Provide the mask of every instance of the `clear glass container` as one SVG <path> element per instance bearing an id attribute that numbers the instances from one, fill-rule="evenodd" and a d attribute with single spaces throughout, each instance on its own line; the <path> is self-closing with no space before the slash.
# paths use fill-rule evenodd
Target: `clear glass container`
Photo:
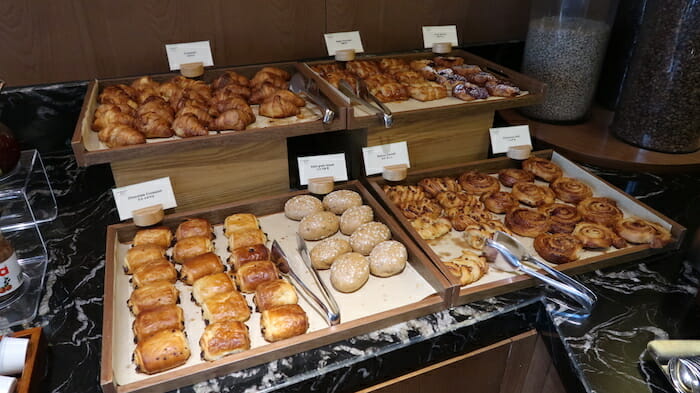
<path id="1" fill-rule="evenodd" d="M 589 109 L 595 92 L 600 71 L 617 5 L 617 0 L 533 0 L 530 12 L 530 19 L 523 60 L 522 72 L 531 76 L 547 84 L 544 102 L 521 110 L 527 116 L 547 121 L 560 122 L 580 121 L 584 119 Z"/>

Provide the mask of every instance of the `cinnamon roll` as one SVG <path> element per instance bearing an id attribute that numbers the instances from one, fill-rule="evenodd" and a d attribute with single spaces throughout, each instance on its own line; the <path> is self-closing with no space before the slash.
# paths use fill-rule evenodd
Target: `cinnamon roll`
<path id="1" fill-rule="evenodd" d="M 619 236 L 632 243 L 639 244 L 649 243 L 652 248 L 661 248 L 671 242 L 671 236 L 670 232 L 659 224 L 637 217 L 632 217 L 617 222 L 615 226 L 615 230 Z"/>
<path id="2" fill-rule="evenodd" d="M 445 191 L 447 192 L 442 192 L 437 194 L 435 198 L 440 205 L 445 209 L 453 208 L 457 208 L 465 205 L 465 200 L 459 197 L 459 195 L 455 192 L 449 191 Z"/>
<path id="3" fill-rule="evenodd" d="M 612 246 L 619 249 L 626 246 L 626 241 L 619 236 L 608 227 L 598 224 L 587 222 L 582 222 L 577 224 L 572 234 L 577 237 L 582 243 L 583 247 L 587 249 L 606 249 Z"/>
<path id="4" fill-rule="evenodd" d="M 524 170 L 545 181 L 550 182 L 562 176 L 562 171 L 560 167 L 549 160 L 533 156 L 522 162 L 522 166 Z"/>
<path id="5" fill-rule="evenodd" d="M 507 192 L 501 191 L 491 192 L 483 194 L 480 199 L 481 201 L 488 210 L 494 213 L 499 213 L 497 214 L 505 213 L 510 210 L 514 208 L 519 206 L 518 201 L 514 198 L 512 194 Z"/>
<path id="6" fill-rule="evenodd" d="M 576 207 L 584 220 L 596 223 L 610 227 L 613 227 L 617 222 L 623 218 L 623 213 L 617 206 L 615 200 L 605 197 L 592 197 L 582 200 Z"/>
<path id="7" fill-rule="evenodd" d="M 535 237 L 547 231 L 550 226 L 550 221 L 548 216 L 540 211 L 524 208 L 515 208 L 507 213 L 505 219 L 505 225 L 513 232 L 519 235 L 527 237 Z"/>
<path id="8" fill-rule="evenodd" d="M 515 183 L 520 182 L 534 182 L 534 175 L 526 170 L 514 168 L 507 168 L 499 171 L 498 176 L 499 181 L 506 187 L 512 187 Z"/>
<path id="9" fill-rule="evenodd" d="M 459 183 L 465 191 L 471 194 L 481 195 L 488 192 L 495 192 L 500 190 L 500 186 L 496 178 L 480 172 L 472 171 L 468 171 L 459 176 Z"/>
<path id="10" fill-rule="evenodd" d="M 448 217 L 453 228 L 458 231 L 464 231 L 468 227 L 474 225 L 478 225 L 478 221 L 468 214 L 464 213 L 460 213 Z"/>
<path id="11" fill-rule="evenodd" d="M 560 233 L 555 234 L 541 234 L 536 237 L 533 244 L 535 249 L 539 255 L 547 261 L 558 264 L 573 262 L 579 258 L 579 254 L 582 249 L 582 242 L 576 237 L 570 234 Z"/>
<path id="12" fill-rule="evenodd" d="M 512 192 L 513 197 L 524 204 L 533 207 L 537 207 L 552 203 L 554 203 L 555 197 L 554 192 L 547 187 L 536 185 L 535 183 L 521 182 L 513 185 Z"/>
<path id="13" fill-rule="evenodd" d="M 583 182 L 577 179 L 565 177 L 561 177 L 550 183 L 550 187 L 554 192 L 557 198 L 565 202 L 576 204 L 585 199 L 593 196 L 593 192 L 589 186 Z"/>
<path id="14" fill-rule="evenodd" d="M 461 189 L 459 185 L 455 179 L 448 177 L 433 177 L 431 178 L 425 178 L 418 182 L 418 184 L 425 192 L 428 196 L 433 197 L 440 193 L 449 191 L 454 192 L 460 191 Z"/>
<path id="15" fill-rule="evenodd" d="M 549 232 L 556 233 L 571 233 L 575 227 L 582 219 L 582 218 L 575 206 L 558 203 L 554 203 L 542 206 L 538 209 L 550 218 L 550 224 Z"/>

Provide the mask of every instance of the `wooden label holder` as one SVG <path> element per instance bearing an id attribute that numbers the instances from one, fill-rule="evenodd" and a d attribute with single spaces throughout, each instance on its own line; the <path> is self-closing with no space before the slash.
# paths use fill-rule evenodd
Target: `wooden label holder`
<path id="1" fill-rule="evenodd" d="M 180 71 L 181 75 L 190 78 L 196 78 L 202 76 L 204 73 L 204 66 L 203 62 L 194 62 L 192 63 L 188 63 L 180 64 Z"/>
<path id="2" fill-rule="evenodd" d="M 523 160 L 527 159 L 530 155 L 532 151 L 532 147 L 529 145 L 518 145 L 509 147 L 506 156 L 512 159 L 517 160 Z"/>
<path id="3" fill-rule="evenodd" d="M 336 61 L 341 61 L 345 62 L 354 60 L 356 56 L 356 53 L 354 49 L 341 49 L 343 50 L 338 50 L 336 51 L 334 56 Z"/>
<path id="4" fill-rule="evenodd" d="M 308 181 L 308 190 L 313 193 L 319 195 L 324 195 L 329 193 L 333 191 L 334 187 L 334 178 L 329 176 L 330 177 L 324 177 L 310 178 Z"/>
<path id="5" fill-rule="evenodd" d="M 449 54 L 452 50 L 452 44 L 449 42 L 440 42 L 438 43 L 434 43 L 432 47 L 432 52 L 436 54 Z"/>
<path id="6" fill-rule="evenodd" d="M 160 223 L 164 218 L 164 212 L 162 203 L 156 205 L 150 206 L 132 211 L 132 218 L 135 225 L 141 227 L 146 227 L 154 225 Z"/>
<path id="7" fill-rule="evenodd" d="M 406 179 L 408 166 L 405 164 L 398 164 L 385 166 L 383 168 L 382 176 L 385 180 L 390 181 L 401 181 Z"/>

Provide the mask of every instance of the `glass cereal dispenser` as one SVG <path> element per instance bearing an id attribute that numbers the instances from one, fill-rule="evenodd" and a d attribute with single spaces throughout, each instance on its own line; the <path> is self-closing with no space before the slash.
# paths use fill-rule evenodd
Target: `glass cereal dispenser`
<path id="1" fill-rule="evenodd" d="M 523 60 L 522 72 L 548 84 L 544 101 L 540 104 L 521 109 L 526 116 L 550 122 L 573 122 L 585 119 L 593 98 L 606 49 L 611 25 L 615 15 L 618 0 L 533 0 L 531 4 L 530 19 Z"/>

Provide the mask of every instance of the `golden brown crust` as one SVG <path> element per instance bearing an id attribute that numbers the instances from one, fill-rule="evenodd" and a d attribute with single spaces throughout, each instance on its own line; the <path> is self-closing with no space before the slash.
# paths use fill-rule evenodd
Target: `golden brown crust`
<path id="1" fill-rule="evenodd" d="M 618 221 L 615 225 L 615 230 L 619 236 L 632 243 L 639 244 L 649 243 L 652 248 L 661 248 L 670 243 L 672 239 L 670 232 L 657 223 L 653 222 L 637 217 L 633 217 Z"/>
<path id="2" fill-rule="evenodd" d="M 201 218 L 188 218 L 180 224 L 177 228 L 175 233 L 175 237 L 178 241 L 184 239 L 188 237 L 199 236 L 203 236 L 213 238 L 213 228 L 208 220 Z"/>
<path id="3" fill-rule="evenodd" d="M 500 190 L 500 186 L 497 179 L 487 174 L 474 171 L 468 171 L 459 176 L 459 183 L 463 190 L 470 194 L 481 195 L 490 192 L 496 192 Z"/>
<path id="4" fill-rule="evenodd" d="M 613 227 L 617 222 L 623 218 L 623 213 L 617 206 L 616 202 L 612 199 L 605 197 L 592 197 L 582 200 L 577 206 L 578 211 L 585 221 L 589 221 L 610 227 Z"/>
<path id="5" fill-rule="evenodd" d="M 396 186 L 392 186 L 384 185 L 383 190 L 387 196 L 394 204 L 398 204 L 402 202 L 407 202 L 423 200 L 427 198 L 427 196 L 422 187 L 418 186 L 406 186 L 400 185 Z"/>
<path id="6" fill-rule="evenodd" d="M 463 250 L 462 255 L 447 262 L 443 262 L 443 263 L 451 274 L 460 281 L 461 286 L 467 285 L 477 281 L 488 272 L 488 264 L 485 257 L 476 254 L 470 251 Z"/>
<path id="7" fill-rule="evenodd" d="M 534 182 L 535 178 L 533 174 L 529 172 L 522 169 L 512 168 L 507 168 L 499 171 L 498 176 L 499 181 L 506 187 L 512 187 L 515 183 L 522 182 Z"/>
<path id="8" fill-rule="evenodd" d="M 513 232 L 519 235 L 527 237 L 535 237 L 549 230 L 550 224 L 549 217 L 545 214 L 536 210 L 524 208 L 517 208 L 507 212 L 505 219 L 505 225 Z"/>
<path id="9" fill-rule="evenodd" d="M 204 136 L 208 135 L 208 129 L 197 117 L 192 114 L 187 113 L 175 118 L 172 125 L 173 130 L 175 134 L 183 138 L 199 136 Z"/>
<path id="10" fill-rule="evenodd" d="M 622 248 L 627 245 L 626 241 L 609 228 L 602 225 L 589 222 L 579 222 L 572 233 L 582 242 L 583 247 L 587 249 L 606 249 L 613 245 L 616 248 Z"/>
<path id="11" fill-rule="evenodd" d="M 219 131 L 231 130 L 240 131 L 245 130 L 247 126 L 255 122 L 255 117 L 252 111 L 239 109 L 228 109 L 221 113 L 211 124 L 211 129 Z"/>
<path id="12" fill-rule="evenodd" d="M 335 62 L 335 63 L 320 64 L 312 65 L 311 68 L 316 72 L 324 76 L 332 72 L 345 71 L 345 69 L 342 63 Z"/>
<path id="13" fill-rule="evenodd" d="M 464 64 L 464 59 L 460 57 L 454 56 L 436 56 L 433 60 L 436 66 L 450 68 L 456 66 L 460 66 Z"/>
<path id="14" fill-rule="evenodd" d="M 443 192 L 456 192 L 461 191 L 461 187 L 455 179 L 450 177 L 431 177 L 429 178 L 425 178 L 419 181 L 418 184 L 423 190 L 427 196 L 434 197 Z"/>
<path id="15" fill-rule="evenodd" d="M 562 176 L 562 171 L 560 167 L 549 160 L 533 156 L 522 162 L 523 169 L 531 173 L 535 176 L 545 181 L 550 182 Z"/>
<path id="16" fill-rule="evenodd" d="M 251 311 L 243 295 L 237 291 L 230 291 L 215 294 L 207 298 L 201 305 L 203 318 L 208 323 L 216 323 L 228 320 L 233 320 L 243 322 L 247 321 L 250 317 Z"/>
<path id="17" fill-rule="evenodd" d="M 254 261 L 245 264 L 238 269 L 235 274 L 235 280 L 240 291 L 246 293 L 254 293 L 259 285 L 264 282 L 276 280 L 279 276 L 276 266 L 271 261 Z"/>
<path id="18" fill-rule="evenodd" d="M 109 124 L 99 131 L 98 139 L 110 148 L 123 146 L 127 146 L 146 143 L 145 136 L 140 132 L 131 126 L 122 124 Z"/>
<path id="19" fill-rule="evenodd" d="M 170 248 L 173 238 L 172 232 L 166 227 L 158 227 L 156 228 L 152 228 L 140 230 L 135 234 L 133 241 L 133 246 L 150 245 L 155 245 L 164 249 Z"/>
<path id="20" fill-rule="evenodd" d="M 561 233 L 555 234 L 541 234 L 536 237 L 533 244 L 535 249 L 539 255 L 547 261 L 553 263 L 560 264 L 572 262 L 579 258 L 579 254 L 582 249 L 582 243 L 577 237 L 570 234 Z"/>
<path id="21" fill-rule="evenodd" d="M 300 111 L 299 107 L 293 103 L 277 95 L 274 95 L 264 100 L 259 109 L 260 115 L 272 118 L 284 118 L 299 115 Z"/>
<path id="22" fill-rule="evenodd" d="M 211 85 L 214 90 L 220 89 L 230 84 L 235 84 L 243 86 L 248 86 L 249 82 L 248 78 L 233 71 L 226 71 L 219 76 L 213 81 Z"/>
<path id="23" fill-rule="evenodd" d="M 452 226 L 449 220 L 443 217 L 437 218 L 434 219 L 426 216 L 422 216 L 410 222 L 411 224 L 421 237 L 422 238 L 427 240 L 439 238 L 447 233 L 451 230 Z"/>
<path id="24" fill-rule="evenodd" d="M 173 261 L 177 263 L 182 263 L 191 258 L 214 251 L 214 246 L 210 236 L 193 236 L 179 240 L 178 240 L 173 248 L 172 255 Z"/>
<path id="25" fill-rule="evenodd" d="M 593 195 L 592 189 L 585 183 L 577 179 L 565 177 L 560 177 L 550 183 L 550 187 L 554 192 L 557 198 L 565 202 L 576 204 L 587 198 L 592 197 Z"/>
<path id="26" fill-rule="evenodd" d="M 522 203 L 532 207 L 537 207 L 549 204 L 554 203 L 555 199 L 554 193 L 550 188 L 534 184 L 536 183 L 523 182 L 512 185 L 512 196 L 517 200 Z"/>
<path id="27" fill-rule="evenodd" d="M 179 303 L 179 292 L 172 283 L 162 281 L 158 281 L 134 290 L 131 294 L 127 304 L 133 314 L 137 316 L 142 312 L 147 311 L 160 306 L 167 305 L 173 305 Z"/>
<path id="28" fill-rule="evenodd" d="M 438 203 L 431 199 L 426 199 L 418 201 L 397 203 L 397 207 L 408 220 L 413 220 L 423 216 L 436 219 L 441 215 L 442 207 Z"/>
<path id="29" fill-rule="evenodd" d="M 226 273 L 222 272 L 205 276 L 195 281 L 192 287 L 192 296 L 197 304 L 200 305 L 209 298 L 217 294 L 231 292 L 236 290 L 233 282 L 230 276 Z"/>
<path id="30" fill-rule="evenodd" d="M 134 270 L 131 281 L 135 288 L 139 288 L 157 281 L 165 281 L 171 283 L 175 283 L 177 279 L 177 271 L 171 262 L 164 258 L 153 260 L 145 264 Z"/>
<path id="31" fill-rule="evenodd" d="M 445 192 L 441 192 L 436 195 L 435 198 L 437 201 L 444 209 L 457 208 L 461 207 L 465 205 L 465 199 L 462 198 L 461 199 L 457 192 L 447 191 Z"/>
<path id="32" fill-rule="evenodd" d="M 278 341 L 303 334 L 308 330 L 309 325 L 308 318 L 304 310 L 296 303 L 291 305 L 282 305 L 273 307 L 262 312 L 261 319 L 261 330 L 266 341 L 273 342 Z"/>
<path id="33" fill-rule="evenodd" d="M 138 315 L 133 323 L 132 328 L 135 338 L 135 343 L 145 339 L 159 331 L 166 330 L 184 330 L 184 312 L 178 305 L 163 305 L 143 312 Z"/>
<path id="34" fill-rule="evenodd" d="M 229 249 L 233 249 L 250 246 L 258 244 L 265 244 L 267 240 L 265 233 L 260 229 L 244 229 L 231 232 L 227 232 L 228 239 L 229 243 Z"/>
<path id="35" fill-rule="evenodd" d="M 133 274 L 133 272 L 141 266 L 146 264 L 151 261 L 160 259 L 165 257 L 165 248 L 152 244 L 135 246 L 129 249 L 126 254 L 124 264 L 124 270 L 126 274 Z"/>
<path id="36" fill-rule="evenodd" d="M 269 250 L 263 243 L 254 245 L 236 248 L 232 251 L 228 261 L 234 268 L 234 270 L 238 270 L 242 266 L 247 263 L 255 261 L 269 260 Z"/>
<path id="37" fill-rule="evenodd" d="M 281 279 L 261 283 L 256 289 L 254 300 L 258 311 L 261 312 L 276 306 L 290 304 L 297 304 L 298 298 L 295 287 L 285 280 Z"/>
<path id="38" fill-rule="evenodd" d="M 368 83 L 370 93 L 371 93 L 378 99 L 382 102 L 388 102 L 403 101 L 407 100 L 410 96 L 409 92 L 403 84 L 396 82 L 390 82 L 379 85 L 372 85 Z"/>
<path id="39" fill-rule="evenodd" d="M 422 102 L 435 100 L 447 97 L 447 91 L 445 87 L 435 82 L 427 81 L 422 82 L 418 82 L 414 81 L 414 82 L 408 85 L 408 90 L 410 97 Z"/>
<path id="40" fill-rule="evenodd" d="M 157 112 L 147 112 L 138 116 L 134 123 L 135 128 L 147 138 L 167 138 L 173 136 L 174 134 L 171 127 L 171 121 L 168 121 L 167 117 L 162 115 Z"/>
<path id="41" fill-rule="evenodd" d="M 250 349 L 251 345 L 248 329 L 246 325 L 238 321 L 224 321 L 222 322 L 209 324 L 205 329 L 199 341 L 203 359 L 209 361 L 213 361 L 229 355 Z"/>
<path id="42" fill-rule="evenodd" d="M 224 233 L 228 235 L 237 231 L 247 229 L 259 229 L 260 225 L 257 218 L 254 214 L 246 213 L 238 213 L 226 217 L 224 221 Z"/>
<path id="43" fill-rule="evenodd" d="M 512 194 L 507 192 L 501 191 L 495 192 L 489 192 L 482 195 L 480 199 L 484 205 L 486 209 L 494 213 L 500 214 L 505 213 L 510 210 L 519 206 L 518 201 L 514 198 Z"/>
<path id="44" fill-rule="evenodd" d="M 346 69 L 359 77 L 364 79 L 374 74 L 380 74 L 380 69 L 377 61 L 369 60 L 354 60 L 346 63 Z"/>
<path id="45" fill-rule="evenodd" d="M 185 260 L 182 264 L 180 272 L 180 280 L 189 285 L 193 285 L 196 280 L 208 275 L 224 272 L 225 268 L 220 259 L 214 252 L 208 252 Z"/>
<path id="46" fill-rule="evenodd" d="M 575 206 L 558 203 L 553 203 L 547 205 L 541 206 L 539 210 L 549 216 L 551 225 L 549 231 L 553 233 L 571 233 L 575 227 L 582 219 L 582 218 Z"/>
<path id="47" fill-rule="evenodd" d="M 141 373 L 152 374 L 164 371 L 184 364 L 190 356 L 190 350 L 185 336 L 183 332 L 179 330 L 164 330 L 156 333 L 138 343 L 134 352 L 134 361 L 136 365 L 136 371 Z"/>

